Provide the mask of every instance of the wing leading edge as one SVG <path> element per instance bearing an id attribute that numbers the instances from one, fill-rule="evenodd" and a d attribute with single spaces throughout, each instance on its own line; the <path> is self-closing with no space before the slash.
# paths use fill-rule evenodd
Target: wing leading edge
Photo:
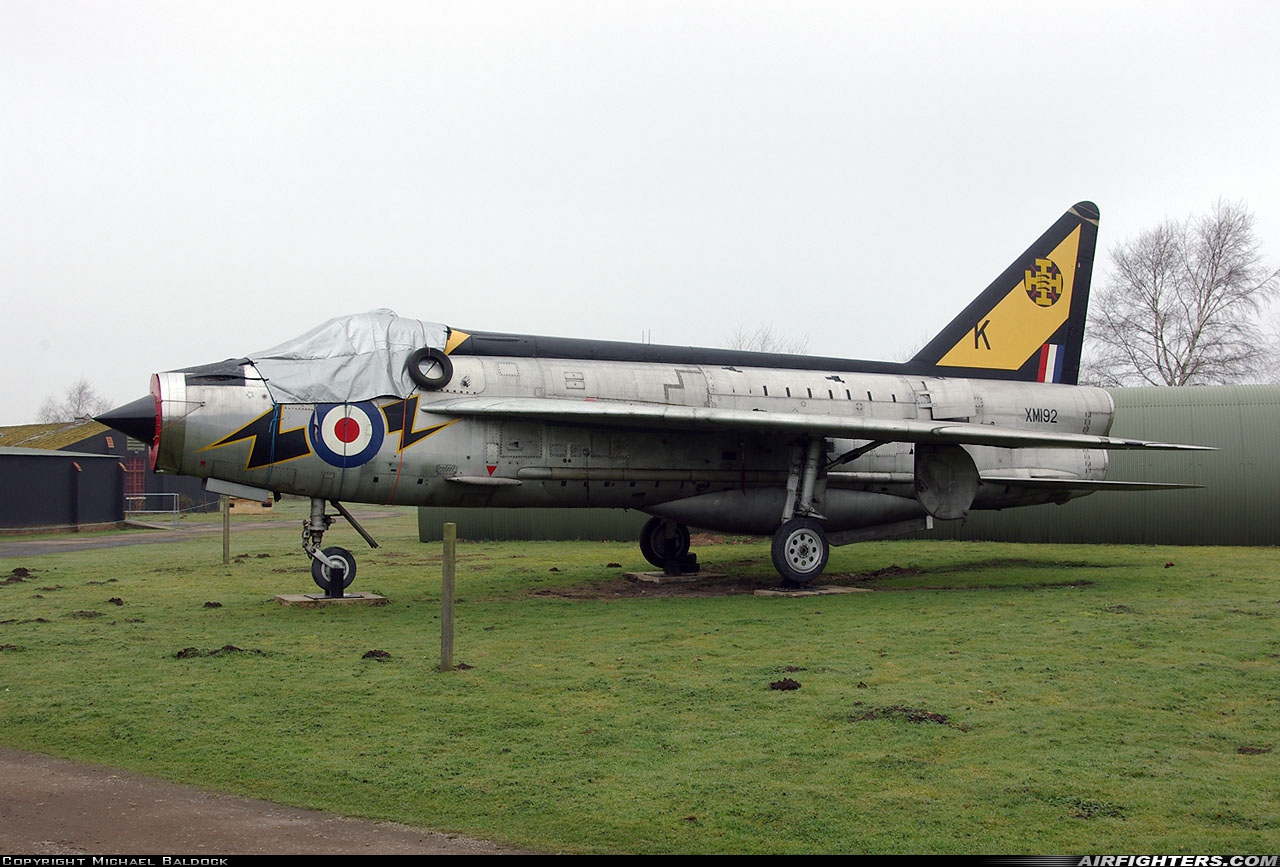
<path id="1" fill-rule="evenodd" d="M 1090 480 L 1058 478 L 991 476 L 981 476 L 981 482 L 985 485 L 1001 485 L 1013 488 L 1054 491 L 1059 490 L 1077 492 L 1120 491 L 1153 491 L 1200 488 L 1205 486 L 1197 484 L 1150 482 L 1139 482 L 1115 480 Z"/>
<path id="2" fill-rule="evenodd" d="M 896 442 L 988 446 L 1006 448 L 1057 448 L 1213 451 L 1210 447 L 1081 434 L 1063 434 L 951 421 L 939 422 L 791 413 L 594 400 L 579 401 L 550 398 L 499 398 L 491 399 L 465 399 L 435 403 L 422 409 L 427 413 L 465 417 L 486 417 L 532 419 L 552 423 L 679 430 L 708 430 L 725 429 Z"/>

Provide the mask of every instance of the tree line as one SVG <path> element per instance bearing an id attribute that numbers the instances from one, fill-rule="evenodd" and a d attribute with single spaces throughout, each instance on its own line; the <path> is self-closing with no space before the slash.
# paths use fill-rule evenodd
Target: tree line
<path id="1" fill-rule="evenodd" d="M 1280 270 L 1267 265 L 1254 216 L 1243 203 L 1218 201 L 1207 213 L 1180 220 L 1168 220 L 1112 248 L 1110 273 L 1101 289 L 1095 288 L 1091 298 L 1081 379 L 1102 386 L 1164 385 L 1179 386 L 1276 381 L 1276 333 L 1271 307 L 1276 295 Z"/>

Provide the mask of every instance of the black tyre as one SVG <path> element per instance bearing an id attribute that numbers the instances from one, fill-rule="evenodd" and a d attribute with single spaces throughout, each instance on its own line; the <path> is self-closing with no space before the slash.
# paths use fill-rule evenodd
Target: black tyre
<path id="1" fill-rule="evenodd" d="M 452 363 L 448 356 L 439 349 L 429 348 L 420 348 L 411 354 L 407 363 L 407 372 L 414 383 L 424 390 L 437 390 L 445 386 L 450 381 L 453 371 Z"/>
<path id="2" fill-rule="evenodd" d="M 665 569 L 669 561 L 678 560 L 688 554 L 690 546 L 690 534 L 687 526 L 660 518 L 653 517 L 643 526 L 639 540 L 640 551 L 648 562 L 658 568 Z"/>
<path id="3" fill-rule="evenodd" d="M 313 558 L 311 562 L 312 577 L 317 586 L 328 593 L 332 582 L 336 578 L 340 580 L 343 590 L 351 584 L 356 574 L 356 564 L 354 556 L 348 550 L 341 547 L 329 547 L 323 549 L 323 554 L 330 558 L 336 557 L 345 562 L 341 569 L 334 569 L 321 561 Z"/>
<path id="4" fill-rule="evenodd" d="M 827 563 L 829 554 L 829 544 L 819 522 L 812 518 L 796 517 L 786 522 L 774 535 L 771 549 L 773 564 L 781 576 L 789 582 L 796 584 L 806 584 L 821 575 Z"/>

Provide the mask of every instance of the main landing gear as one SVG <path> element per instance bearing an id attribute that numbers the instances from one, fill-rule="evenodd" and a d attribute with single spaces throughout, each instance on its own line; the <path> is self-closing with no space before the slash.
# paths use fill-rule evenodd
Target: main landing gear
<path id="1" fill-rule="evenodd" d="M 325 513 L 325 500 L 321 498 L 311 498 L 311 515 L 303 521 L 302 541 L 304 550 L 312 558 L 311 569 L 313 580 L 330 598 L 342 598 L 346 587 L 350 585 L 356 575 L 356 562 L 354 556 L 345 548 L 334 546 L 321 549 L 323 534 L 333 524 L 334 516 Z M 331 501 L 331 505 L 349 522 L 373 549 L 379 545 L 338 501 Z"/>
<path id="2" fill-rule="evenodd" d="M 788 586 L 806 585 L 822 574 L 828 562 L 830 546 L 823 524 L 826 519 L 817 508 L 825 487 L 820 464 L 827 441 L 821 438 L 812 438 L 794 447 L 780 523 L 772 538 L 771 556 L 774 567 Z M 641 551 L 646 560 L 669 575 L 697 573 L 696 555 L 689 553 L 690 539 L 688 526 L 668 519 L 653 517 L 643 526 L 639 541 Z"/>
<path id="3" fill-rule="evenodd" d="M 690 553 L 690 534 L 687 526 L 670 520 L 655 517 L 648 520 L 641 530 L 639 543 L 642 554 L 649 563 L 663 570 L 666 575 L 679 575 L 695 573 L 699 571 L 696 554 Z"/>
<path id="4" fill-rule="evenodd" d="M 823 573 L 828 560 L 830 546 L 820 522 L 812 516 L 797 516 L 786 521 L 773 536 L 771 552 L 773 565 L 788 585 L 805 585 Z M 651 518 L 643 527 L 639 539 L 640 549 L 646 561 L 670 575 L 694 574 L 699 571 L 696 554 L 690 552 L 690 539 L 688 526 L 660 518 Z"/>
<path id="5" fill-rule="evenodd" d="M 824 518 L 814 504 L 824 439 L 809 439 L 803 451 L 803 461 L 799 447 L 795 451 L 787 484 L 787 494 L 780 527 L 774 534 L 771 549 L 772 563 L 787 584 L 804 585 L 818 577 L 824 570 L 828 560 L 830 547 L 821 522 Z"/>

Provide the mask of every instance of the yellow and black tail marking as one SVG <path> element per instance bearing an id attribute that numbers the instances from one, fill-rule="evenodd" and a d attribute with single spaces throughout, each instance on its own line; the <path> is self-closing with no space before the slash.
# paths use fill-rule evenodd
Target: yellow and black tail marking
<path id="1" fill-rule="evenodd" d="M 1099 218 L 1098 207 L 1090 202 L 1081 202 L 1072 207 L 936 337 L 906 365 L 913 372 L 944 376 L 967 376 L 1073 384 L 1077 382 Z"/>

